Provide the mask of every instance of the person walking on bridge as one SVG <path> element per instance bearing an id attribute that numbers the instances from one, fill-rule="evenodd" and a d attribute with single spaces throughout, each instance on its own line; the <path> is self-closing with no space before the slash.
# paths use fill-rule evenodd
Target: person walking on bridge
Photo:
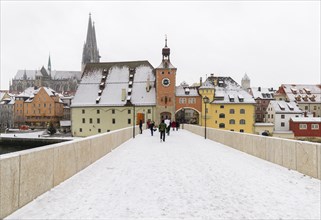
<path id="1" fill-rule="evenodd" d="M 165 142 L 165 138 L 166 124 L 165 125 L 164 120 L 162 120 L 162 121 L 159 125 L 160 139 L 161 143 L 162 141 Z"/>

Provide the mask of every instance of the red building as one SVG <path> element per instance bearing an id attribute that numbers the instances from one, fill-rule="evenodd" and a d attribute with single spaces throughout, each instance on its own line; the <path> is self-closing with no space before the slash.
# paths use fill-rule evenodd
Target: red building
<path id="1" fill-rule="evenodd" d="M 290 130 L 292 130 L 294 134 L 295 137 L 321 137 L 321 118 L 319 117 L 292 117 L 290 120 Z"/>

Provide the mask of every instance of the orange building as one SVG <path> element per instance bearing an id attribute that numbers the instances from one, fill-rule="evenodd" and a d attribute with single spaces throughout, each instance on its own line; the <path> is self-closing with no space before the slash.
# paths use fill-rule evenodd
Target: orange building
<path id="1" fill-rule="evenodd" d="M 16 116 L 17 122 L 16 120 L 16 125 L 26 124 L 32 127 L 45 127 L 52 121 L 57 127 L 59 123 L 63 116 L 63 103 L 59 97 L 58 93 L 51 89 L 47 87 L 40 87 L 39 89 L 35 89 L 32 87 L 30 87 L 21 94 L 16 97 L 15 110 Z"/>
<path id="2" fill-rule="evenodd" d="M 199 124 L 202 110 L 202 98 L 199 94 L 198 90 L 199 86 L 190 86 L 183 82 L 180 86 L 176 87 L 176 95 L 175 99 L 176 111 L 175 116 L 176 114 L 176 120 L 181 123 L 184 123 Z"/>

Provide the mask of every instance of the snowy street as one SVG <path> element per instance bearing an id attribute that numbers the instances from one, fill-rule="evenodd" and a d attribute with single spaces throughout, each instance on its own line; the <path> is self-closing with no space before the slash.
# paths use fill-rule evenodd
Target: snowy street
<path id="1" fill-rule="evenodd" d="M 6 218 L 7 219 L 148 219 L 269 219 L 321 219 L 321 208 L 320 193 L 321 181 L 246 154 L 189 132 L 185 130 L 171 131 L 165 142 L 161 143 L 157 131 L 152 138 L 148 129 L 142 135 L 138 135 L 82 171 L 48 192 L 44 194 Z"/>

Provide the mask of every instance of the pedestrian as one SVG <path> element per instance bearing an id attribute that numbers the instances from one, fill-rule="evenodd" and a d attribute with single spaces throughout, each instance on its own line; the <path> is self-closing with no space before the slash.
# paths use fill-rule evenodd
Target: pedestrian
<path id="1" fill-rule="evenodd" d="M 154 128 L 155 130 L 154 125 L 155 127 L 155 122 L 153 121 L 151 122 L 150 123 L 149 128 L 151 131 L 151 136 L 153 136 Z"/>
<path id="2" fill-rule="evenodd" d="M 176 122 L 176 131 L 178 131 L 179 126 L 179 122 L 177 120 Z"/>
<path id="3" fill-rule="evenodd" d="M 147 125 L 147 129 L 150 129 L 151 120 L 149 119 L 148 118 Z"/>
<path id="4" fill-rule="evenodd" d="M 140 134 L 142 134 L 142 125 L 143 123 L 141 119 L 139 123 Z"/>
<path id="5" fill-rule="evenodd" d="M 170 127 L 171 123 L 170 119 L 166 118 L 164 122 L 166 125 L 166 132 L 169 137 L 170 131 Z"/>
<path id="6" fill-rule="evenodd" d="M 164 120 L 162 120 L 162 121 L 159 125 L 160 139 L 161 143 L 162 141 L 165 142 L 165 138 L 166 124 L 165 125 Z"/>
<path id="7" fill-rule="evenodd" d="M 174 120 L 171 124 L 171 126 L 173 130 L 174 131 L 176 127 L 176 122 Z"/>

